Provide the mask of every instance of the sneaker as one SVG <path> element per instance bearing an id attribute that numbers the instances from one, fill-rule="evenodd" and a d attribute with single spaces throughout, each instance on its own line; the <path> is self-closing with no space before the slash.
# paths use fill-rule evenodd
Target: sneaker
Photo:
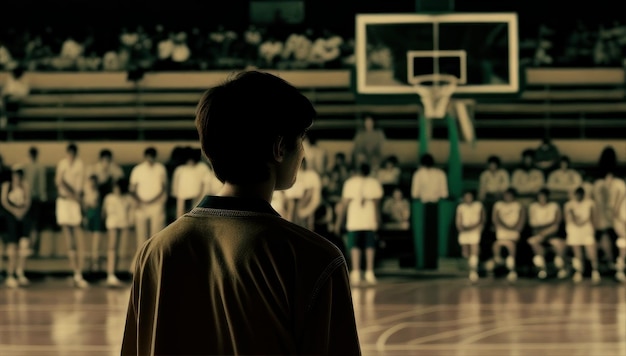
<path id="1" fill-rule="evenodd" d="M 547 272 L 544 270 L 540 270 L 537 275 L 538 278 L 542 280 L 547 278 Z"/>
<path id="2" fill-rule="evenodd" d="M 17 280 L 20 286 L 26 286 L 30 284 L 30 281 L 23 275 L 19 275 L 21 276 L 18 276 Z"/>
<path id="3" fill-rule="evenodd" d="M 360 271 L 356 270 L 350 272 L 350 284 L 354 286 L 356 286 L 360 284 L 361 278 Z"/>
<path id="4" fill-rule="evenodd" d="M 557 278 L 562 279 L 564 279 L 568 277 L 568 273 L 566 269 L 560 269 L 557 274 Z"/>
<path id="5" fill-rule="evenodd" d="M 81 274 L 77 276 L 74 276 L 73 281 L 75 287 L 82 289 L 87 288 L 89 285 L 87 281 L 85 281 Z"/>
<path id="6" fill-rule="evenodd" d="M 593 284 L 599 284 L 601 281 L 601 276 L 599 272 L 597 271 L 592 271 L 591 279 Z"/>
<path id="7" fill-rule="evenodd" d="M 616 272 L 615 277 L 617 281 L 622 282 L 626 282 L 626 274 L 622 271 L 618 271 L 620 272 Z"/>
<path id="8" fill-rule="evenodd" d="M 574 276 L 573 277 L 573 282 L 575 283 L 579 283 L 583 280 L 583 276 L 581 272 L 575 272 Z"/>
<path id="9" fill-rule="evenodd" d="M 489 273 L 493 273 L 496 264 L 494 260 L 493 259 L 489 259 L 491 260 L 486 261 L 484 266 L 485 270 Z"/>
<path id="10" fill-rule="evenodd" d="M 517 273 L 514 271 L 510 271 L 507 276 L 507 280 L 510 282 L 515 282 L 517 279 Z"/>
<path id="11" fill-rule="evenodd" d="M 479 276 L 477 272 L 475 271 L 471 271 L 469 275 L 469 279 L 472 283 L 476 283 L 479 279 Z"/>
<path id="12" fill-rule="evenodd" d="M 107 277 L 106 284 L 109 287 L 117 287 L 121 285 L 121 281 L 114 275 L 112 275 Z"/>
<path id="13" fill-rule="evenodd" d="M 365 281 L 370 284 L 376 284 L 377 282 L 376 278 L 373 271 L 366 271 L 364 277 Z"/>
<path id="14" fill-rule="evenodd" d="M 7 277 L 5 284 L 8 288 L 17 288 L 19 287 L 19 283 L 17 279 L 14 277 Z"/>

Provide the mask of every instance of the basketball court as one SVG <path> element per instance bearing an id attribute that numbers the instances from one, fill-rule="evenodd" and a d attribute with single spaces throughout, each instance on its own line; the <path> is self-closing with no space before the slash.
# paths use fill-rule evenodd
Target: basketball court
<path id="1" fill-rule="evenodd" d="M 391 271 L 379 274 L 379 285 L 353 288 L 353 297 L 362 350 L 365 356 L 435 355 L 556 355 L 581 356 L 585 355 L 620 356 L 626 354 L 626 286 L 607 280 L 594 287 L 588 280 L 576 285 L 569 281 L 541 281 L 522 279 L 512 286 L 503 279 L 484 279 L 475 285 L 469 284 L 463 275 Z M 119 355 L 130 287 L 111 289 L 96 285 L 84 290 L 72 289 L 64 278 L 50 278 L 44 281 L 35 281 L 31 287 L 23 289 L 0 289 L 0 356 L 108 356 Z"/>

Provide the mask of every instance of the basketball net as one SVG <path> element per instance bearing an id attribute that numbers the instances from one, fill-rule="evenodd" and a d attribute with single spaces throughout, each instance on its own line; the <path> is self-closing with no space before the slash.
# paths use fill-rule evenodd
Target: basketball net
<path id="1" fill-rule="evenodd" d="M 440 119 L 445 117 L 450 99 L 457 86 L 458 80 L 455 76 L 446 74 L 428 74 L 414 77 L 412 80 L 413 87 L 415 91 L 419 96 L 424 109 L 423 115 L 427 119 Z"/>

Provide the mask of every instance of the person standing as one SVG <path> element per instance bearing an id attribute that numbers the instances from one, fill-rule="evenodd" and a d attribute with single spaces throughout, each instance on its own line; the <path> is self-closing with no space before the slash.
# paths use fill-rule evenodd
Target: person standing
<path id="1" fill-rule="evenodd" d="M 30 188 L 31 205 L 28 213 L 30 217 L 31 225 L 30 240 L 34 258 L 39 256 L 41 231 L 43 226 L 41 214 L 43 206 L 47 200 L 47 185 L 46 168 L 38 161 L 39 151 L 37 147 L 34 146 L 29 148 L 28 154 L 29 158 L 27 162 L 23 165 L 24 177 Z"/>
<path id="2" fill-rule="evenodd" d="M 88 284 L 83 277 L 84 251 L 84 238 L 81 226 L 82 220 L 81 203 L 84 186 L 85 172 L 83 161 L 78 156 L 78 149 L 75 143 L 70 143 L 66 149 L 66 157 L 61 160 L 56 167 L 55 178 L 55 184 L 57 188 L 56 211 L 55 209 L 57 223 L 61 228 L 67 244 L 67 256 L 72 270 L 74 274 L 73 279 L 74 285 L 79 288 L 87 288 Z"/>

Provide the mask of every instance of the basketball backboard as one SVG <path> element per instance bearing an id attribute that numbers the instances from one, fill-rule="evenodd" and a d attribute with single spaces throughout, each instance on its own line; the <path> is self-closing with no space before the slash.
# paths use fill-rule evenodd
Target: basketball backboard
<path id="1" fill-rule="evenodd" d="M 459 79 L 455 94 L 510 94 L 517 93 L 519 89 L 518 34 L 517 13 L 447 13 L 445 14 L 358 14 L 356 18 L 356 89 L 358 94 L 416 94 L 411 84 L 416 76 L 427 74 L 451 74 Z"/>

